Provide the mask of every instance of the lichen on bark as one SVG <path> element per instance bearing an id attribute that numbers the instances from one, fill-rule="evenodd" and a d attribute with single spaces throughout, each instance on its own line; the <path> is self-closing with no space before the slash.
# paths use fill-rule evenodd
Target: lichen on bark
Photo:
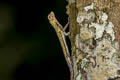
<path id="1" fill-rule="evenodd" d="M 120 8 L 119 10 L 120 5 L 120 1 L 118 0 L 74 0 L 74 2 L 69 2 L 69 4 L 67 6 L 67 12 L 69 16 L 70 20 L 70 37 L 72 48 L 72 55 L 74 70 L 74 80 L 108 80 L 112 79 L 113 80 L 117 80 L 120 76 L 120 62 L 119 64 L 120 58 L 120 52 L 119 48 L 120 40 L 119 35 L 120 37 L 120 31 L 119 24 L 120 20 L 118 19 L 120 14 Z"/>

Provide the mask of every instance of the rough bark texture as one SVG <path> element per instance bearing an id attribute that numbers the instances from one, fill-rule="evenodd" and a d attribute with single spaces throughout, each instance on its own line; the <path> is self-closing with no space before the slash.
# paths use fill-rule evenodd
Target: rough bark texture
<path id="1" fill-rule="evenodd" d="M 120 25 L 119 27 L 120 21 L 120 0 L 68 0 L 67 11 L 68 16 L 69 14 L 70 22 L 70 37 L 72 48 L 72 55 L 74 70 L 74 80 L 120 80 L 119 78 L 120 76 L 120 65 L 119 60 L 120 62 L 120 53 L 119 49 L 120 39 Z M 87 10 L 84 8 L 93 4 L 94 4 L 94 9 L 91 8 Z M 89 19 L 85 17 L 87 16 L 92 16 L 88 13 L 95 15 L 91 17 L 95 19 Z M 98 28 L 103 26 L 100 25 L 104 25 L 103 28 Z M 78 22 L 77 19 L 78 17 L 80 17 Z M 114 25 L 114 27 L 109 27 L 112 25 Z M 102 18 L 103 16 L 104 18 L 104 19 Z M 82 21 L 81 19 L 82 16 Z M 107 24 L 107 29 L 106 27 Z M 110 31 L 108 30 L 111 29 Z"/>

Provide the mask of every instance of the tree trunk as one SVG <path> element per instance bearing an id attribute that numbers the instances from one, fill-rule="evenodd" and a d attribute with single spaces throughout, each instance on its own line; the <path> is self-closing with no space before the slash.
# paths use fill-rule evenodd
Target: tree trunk
<path id="1" fill-rule="evenodd" d="M 70 28 L 70 37 L 72 48 L 72 56 L 73 64 L 74 76 L 74 80 L 119 80 L 120 74 L 120 62 L 119 64 L 120 58 L 120 52 L 119 48 L 120 40 L 120 30 L 119 26 L 120 22 L 120 0 L 68 0 L 67 11 L 68 16 L 69 14 Z"/>

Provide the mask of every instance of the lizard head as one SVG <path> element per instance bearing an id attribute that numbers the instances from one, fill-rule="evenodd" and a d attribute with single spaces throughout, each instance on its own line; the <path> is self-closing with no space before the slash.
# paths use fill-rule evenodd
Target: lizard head
<path id="1" fill-rule="evenodd" d="M 56 24 L 56 20 L 55 16 L 53 12 L 50 12 L 49 16 L 48 14 L 48 19 L 50 23 L 54 28 Z"/>
<path id="2" fill-rule="evenodd" d="M 53 12 L 50 12 L 49 16 L 48 14 L 48 19 L 49 21 L 53 21 L 55 17 L 55 16 Z"/>

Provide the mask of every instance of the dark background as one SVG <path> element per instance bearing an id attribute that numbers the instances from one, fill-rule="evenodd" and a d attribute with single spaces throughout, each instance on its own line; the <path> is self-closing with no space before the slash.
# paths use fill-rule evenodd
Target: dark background
<path id="1" fill-rule="evenodd" d="M 62 51 L 59 41 L 55 32 L 51 25 L 50 25 L 48 21 L 47 16 L 50 12 L 50 11 L 54 11 L 58 20 L 59 20 L 62 25 L 65 25 L 67 22 L 67 20 L 66 7 L 65 7 L 67 3 L 65 0 L 35 0 L 31 1 L 23 0 L 4 0 L 0 2 L 0 80 L 69 80 L 69 71 L 65 60 Z"/>

